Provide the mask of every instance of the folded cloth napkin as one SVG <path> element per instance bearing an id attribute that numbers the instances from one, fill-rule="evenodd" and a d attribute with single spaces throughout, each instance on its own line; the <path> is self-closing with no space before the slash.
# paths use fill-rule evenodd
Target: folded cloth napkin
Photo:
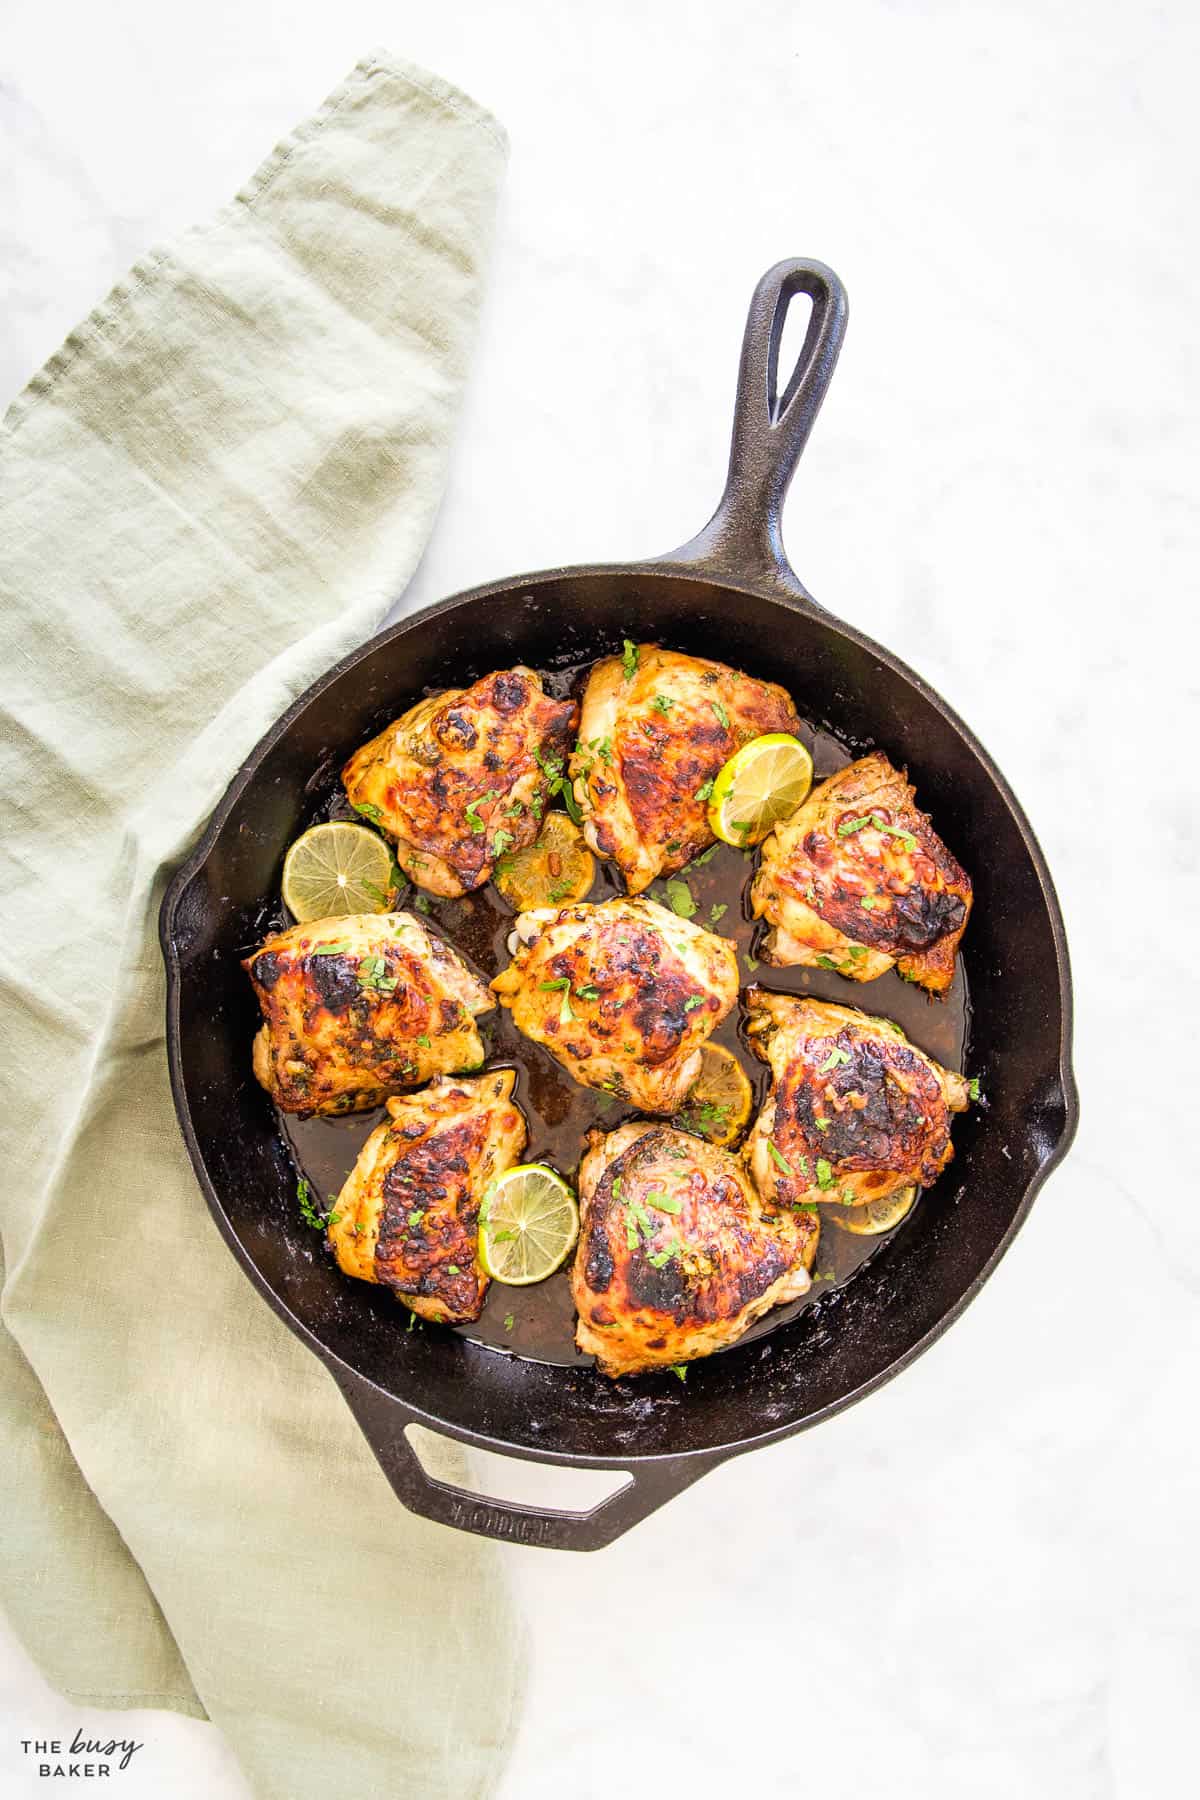
<path id="1" fill-rule="evenodd" d="M 318 673 L 377 624 L 419 560 L 441 491 L 506 148 L 500 128 L 471 101 L 428 74 L 373 57 L 281 146 L 217 220 L 145 259 L 27 387 L 0 433 L 0 679 L 4 700 L 0 774 L 0 999 L 6 1084 L 0 1217 L 5 1262 L 0 1349 L 0 1581 L 15 1628 L 52 1683 L 81 1703 L 173 1707 L 220 1723 L 257 1793 L 292 1800 L 485 1794 L 502 1768 L 519 1683 L 520 1643 L 495 1557 L 484 1545 L 403 1513 L 328 1376 L 253 1293 L 211 1224 L 176 1130 L 164 1063 L 164 982 L 155 924 L 165 880 L 260 732 Z M 462 1479 L 449 1448 L 443 1475 Z"/>

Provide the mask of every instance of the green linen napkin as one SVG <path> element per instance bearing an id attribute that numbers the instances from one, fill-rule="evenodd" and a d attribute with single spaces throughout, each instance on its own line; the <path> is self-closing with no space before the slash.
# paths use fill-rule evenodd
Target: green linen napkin
<path id="1" fill-rule="evenodd" d="M 4 698 L 0 775 L 0 1012 L 6 1085 L 0 1218 L 5 1263 L 0 1350 L 0 1582 L 15 1628 L 50 1680 L 72 1698 L 98 1706 L 166 1706 L 220 1723 L 258 1794 L 283 1797 L 466 1796 L 488 1792 L 502 1768 L 520 1680 L 520 1642 L 493 1552 L 401 1510 L 328 1376 L 253 1293 L 211 1224 L 177 1133 L 164 1062 L 164 982 L 155 925 L 164 882 L 261 731 L 326 666 L 371 631 L 414 571 L 440 497 L 505 154 L 503 133 L 473 102 L 430 75 L 374 56 L 279 148 L 221 216 L 140 263 L 15 401 L 0 435 L 0 677 Z M 438 1472 L 461 1479 L 455 1452 Z"/>

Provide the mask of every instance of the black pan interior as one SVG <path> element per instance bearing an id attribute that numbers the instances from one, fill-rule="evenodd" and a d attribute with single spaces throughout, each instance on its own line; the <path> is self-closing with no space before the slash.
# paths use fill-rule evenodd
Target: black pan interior
<path id="1" fill-rule="evenodd" d="M 952 1317 L 987 1272 L 1069 1131 L 1066 998 L 1057 960 L 1061 931 L 1036 850 L 1006 791 L 967 733 L 929 690 L 885 653 L 809 606 L 648 567 L 555 573 L 450 602 L 379 638 L 306 696 L 256 752 L 174 910 L 174 944 L 180 971 L 176 1056 L 190 1146 L 204 1168 L 222 1227 L 261 1286 L 326 1356 L 342 1362 L 427 1418 L 475 1441 L 563 1458 L 614 1460 L 741 1447 L 820 1417 L 883 1378 Z M 964 946 L 973 1010 L 971 1071 L 980 1075 L 988 1103 L 955 1123 L 956 1162 L 907 1223 L 851 1281 L 770 1334 L 692 1367 L 685 1388 L 668 1374 L 613 1384 L 590 1371 L 534 1362 L 438 1330 L 408 1333 L 391 1297 L 341 1277 L 295 1211 L 295 1176 L 268 1101 L 248 1071 L 256 1008 L 238 959 L 266 928 L 281 861 L 324 771 L 429 687 L 463 683 L 509 662 L 560 668 L 618 650 L 624 636 L 717 657 L 787 686 L 803 715 L 856 752 L 877 744 L 910 771 L 918 796 L 975 880 L 976 904 Z M 872 1010 L 871 988 L 844 984 L 844 999 Z"/>

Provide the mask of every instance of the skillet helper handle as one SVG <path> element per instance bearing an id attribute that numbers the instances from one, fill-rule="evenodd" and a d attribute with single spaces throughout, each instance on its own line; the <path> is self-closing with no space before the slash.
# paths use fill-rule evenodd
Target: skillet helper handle
<path id="1" fill-rule="evenodd" d="M 742 345 L 726 490 L 711 520 L 695 538 L 660 561 L 693 567 L 707 575 L 763 584 L 791 597 L 812 600 L 787 561 L 782 539 L 782 510 L 789 485 L 831 380 L 845 336 L 848 313 L 847 294 L 838 276 L 821 262 L 797 258 L 780 261 L 761 278 L 752 297 Z M 789 302 L 799 293 L 811 297 L 812 309 L 802 351 L 781 394 L 778 379 L 779 350 Z"/>
<path id="2" fill-rule="evenodd" d="M 642 1463 L 623 1486 L 586 1511 L 544 1508 L 475 1494 L 438 1479 L 426 1472 L 406 1431 L 406 1425 L 423 1422 L 399 1401 L 344 1369 L 336 1370 L 335 1378 L 397 1497 L 408 1510 L 443 1525 L 498 1540 L 561 1550 L 588 1551 L 605 1547 L 707 1473 L 721 1458 L 664 1458 Z M 623 1469 L 621 1464 L 595 1464 L 599 1468 Z"/>

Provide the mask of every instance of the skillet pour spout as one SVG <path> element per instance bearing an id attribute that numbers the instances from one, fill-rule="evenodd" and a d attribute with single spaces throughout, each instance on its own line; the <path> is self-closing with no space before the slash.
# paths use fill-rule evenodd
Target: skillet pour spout
<path id="1" fill-rule="evenodd" d="M 184 1138 L 217 1228 L 258 1292 L 332 1373 L 402 1503 L 449 1526 L 532 1545 L 591 1550 L 607 1544 L 723 1461 L 813 1425 L 881 1386 L 933 1343 L 974 1297 L 1014 1237 L 1047 1175 L 1069 1147 L 1079 1112 L 1071 1066 L 1071 981 L 1063 923 L 1046 862 L 1015 796 L 979 740 L 917 673 L 813 601 L 785 558 L 780 528 L 785 495 L 835 369 L 848 317 L 843 285 L 823 263 L 791 258 L 770 269 L 755 289 L 743 338 L 727 484 L 712 519 L 690 542 L 659 560 L 555 569 L 504 579 L 441 602 L 389 629 L 347 657 L 289 707 L 236 774 L 197 847 L 169 884 L 160 919 L 168 982 L 167 1039 L 172 1088 Z M 972 1010 L 971 1062 L 987 1098 L 955 1127 L 956 1159 L 931 1195 L 848 1283 L 770 1333 L 690 1366 L 686 1387 L 669 1374 L 612 1382 L 590 1370 L 530 1360 L 441 1329 L 406 1333 L 384 1291 L 344 1280 L 295 1213 L 295 1172 L 269 1103 L 249 1072 L 256 1007 L 238 960 L 256 938 L 286 850 L 303 822 L 314 770 L 353 750 L 428 688 L 448 687 L 515 662 L 550 670 L 617 652 L 635 620 L 638 635 L 781 682 L 803 715 L 857 751 L 877 743 L 905 768 L 975 883 L 975 905 L 964 951 Z M 469 1494 L 427 1474 L 409 1434 L 414 1425 L 520 1460 L 625 1474 L 625 1486 L 590 1509 L 564 1510 Z M 807 333 L 795 368 L 781 385 L 778 362 L 785 315 L 796 295 L 812 301 Z"/>

